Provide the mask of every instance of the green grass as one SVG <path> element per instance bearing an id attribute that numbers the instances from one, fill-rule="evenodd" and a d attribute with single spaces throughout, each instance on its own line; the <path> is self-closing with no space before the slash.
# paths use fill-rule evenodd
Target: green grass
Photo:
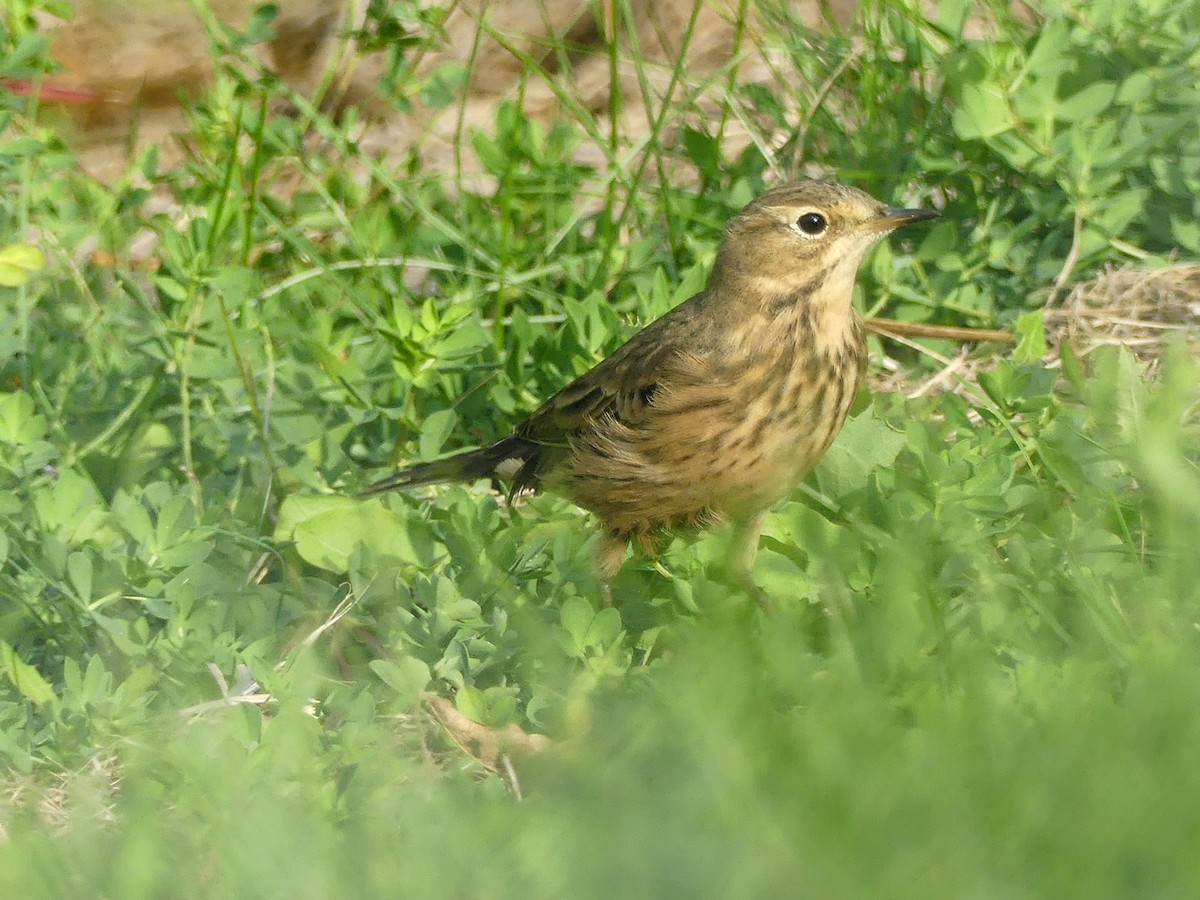
<path id="1" fill-rule="evenodd" d="M 0 892 L 5 897 L 511 896 L 1164 897 L 1197 893 L 1199 660 L 1194 545 L 1200 526 L 1196 361 L 1168 347 L 1155 377 L 1124 349 L 1045 361 L 1039 307 L 1105 265 L 1154 264 L 1199 253 L 1196 3 L 1046 4 L 1038 30 L 999 12 L 995 40 L 963 37 L 968 4 L 944 2 L 932 23 L 898 3 L 866 2 L 852 34 L 808 35 L 777 5 L 761 40 L 773 48 L 774 81 L 736 88 L 738 57 L 710 78 L 723 100 L 717 118 L 687 99 L 652 111 L 649 134 L 613 136 L 563 88 L 565 119 L 547 130 L 505 105 L 489 129 L 463 136 L 494 179 L 486 191 L 424 168 L 419 151 L 394 166 L 364 156 L 348 123 L 333 123 L 269 76 L 230 67 L 191 115 L 192 158 L 169 172 L 145 155 L 143 179 L 188 212 L 158 213 L 137 179 L 102 188 L 75 172 L 72 155 L 27 99 L 1 96 L 0 376 Z M 499 437 L 551 392 L 702 284 L 724 220 L 758 191 L 800 169 L 838 176 L 890 201 L 939 206 L 942 222 L 877 250 L 859 280 L 863 311 L 921 321 L 1017 328 L 1023 343 L 957 396 L 873 396 L 803 488 L 769 519 L 756 572 L 779 609 L 769 619 L 724 585 L 721 533 L 670 545 L 659 569 L 631 562 L 616 581 L 617 609 L 599 609 L 585 516 L 552 496 L 507 508 L 480 485 L 362 502 L 355 491 L 389 466 Z M 392 55 L 396 103 L 457 103 L 454 70 L 413 80 L 413 59 L 436 34 L 436 16 L 401 7 L 373 11 L 368 28 L 414 32 Z M 552 751 L 500 759 L 450 740 L 421 702 L 425 691 L 448 697 L 475 722 L 550 735 Z M 28 77 L 44 50 L 13 9 L 0 75 Z M 156 234 L 158 270 L 87 263 L 86 247 L 124 256 L 143 228 Z M 734 159 L 724 149 L 735 124 L 755 137 Z M 935 364 L 878 342 L 916 373 Z M 589 143 L 607 163 L 595 170 L 576 161 Z M 298 108 L 290 119 L 265 112 L 281 96 Z M 291 172 L 301 187 L 286 197 L 272 188 Z"/>

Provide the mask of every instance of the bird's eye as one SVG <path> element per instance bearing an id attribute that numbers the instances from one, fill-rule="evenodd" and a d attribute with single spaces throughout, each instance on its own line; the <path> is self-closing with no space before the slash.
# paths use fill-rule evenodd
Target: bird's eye
<path id="1" fill-rule="evenodd" d="M 820 235 L 825 232 L 828 227 L 828 222 L 825 216 L 817 212 L 809 212 L 803 214 L 798 218 L 796 223 L 798 228 L 806 235 L 814 237 Z"/>

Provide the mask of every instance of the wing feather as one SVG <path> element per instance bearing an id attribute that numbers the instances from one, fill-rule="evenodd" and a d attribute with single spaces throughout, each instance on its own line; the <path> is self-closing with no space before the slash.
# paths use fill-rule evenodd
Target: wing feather
<path id="1" fill-rule="evenodd" d="M 669 389 L 682 377 L 692 376 L 701 365 L 697 351 L 704 347 L 697 333 L 700 321 L 692 307 L 704 296 L 697 295 L 674 309 L 636 334 L 619 349 L 551 397 L 517 428 L 515 434 L 522 439 L 545 446 L 568 447 L 573 436 L 609 415 L 628 425 L 638 425 L 649 413 L 655 398 L 664 388 Z"/>

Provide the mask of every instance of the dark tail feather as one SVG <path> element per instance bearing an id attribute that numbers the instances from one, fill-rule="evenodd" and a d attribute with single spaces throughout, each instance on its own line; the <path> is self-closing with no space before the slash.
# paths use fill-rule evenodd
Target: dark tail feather
<path id="1" fill-rule="evenodd" d="M 522 471 L 533 461 L 535 445 L 510 436 L 490 446 L 457 454 L 443 459 L 416 465 L 379 481 L 364 489 L 363 494 L 368 496 L 394 490 L 452 481 L 470 482 L 483 478 L 493 478 L 497 476 L 496 469 L 501 463 L 511 459 L 517 460 Z"/>

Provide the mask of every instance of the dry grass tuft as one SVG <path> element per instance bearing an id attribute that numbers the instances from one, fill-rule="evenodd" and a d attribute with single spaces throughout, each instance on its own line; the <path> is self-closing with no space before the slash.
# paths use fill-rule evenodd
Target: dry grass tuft
<path id="1" fill-rule="evenodd" d="M 1044 308 L 1046 335 L 1050 350 L 1043 362 L 1053 369 L 1059 366 L 1060 348 L 1066 342 L 1080 358 L 1103 346 L 1126 346 L 1147 364 L 1147 374 L 1153 378 L 1162 351 L 1172 338 L 1182 338 L 1192 354 L 1200 354 L 1200 263 L 1180 263 L 1162 268 L 1113 267 L 1088 280 L 1077 283 L 1062 302 Z M 885 353 L 898 343 L 939 364 L 936 372 L 918 371 L 887 355 L 871 380 L 873 391 L 902 393 L 910 398 L 943 392 L 970 393 L 980 374 L 994 367 L 998 359 L 1008 355 L 1011 348 L 980 331 L 974 340 L 949 333 L 924 335 L 915 331 L 895 333 L 883 326 L 871 329 L 883 336 Z M 960 350 L 952 355 L 938 353 L 921 341 L 921 336 L 964 340 Z"/>
<path id="2" fill-rule="evenodd" d="M 1200 263 L 1179 263 L 1161 269 L 1109 268 L 1094 278 L 1077 284 L 1060 306 L 1046 308 L 1047 335 L 1055 349 L 1066 341 L 1082 356 L 1101 346 L 1124 345 L 1148 362 L 1155 363 L 1166 341 L 1180 335 L 1194 353 L 1200 351 Z"/>

